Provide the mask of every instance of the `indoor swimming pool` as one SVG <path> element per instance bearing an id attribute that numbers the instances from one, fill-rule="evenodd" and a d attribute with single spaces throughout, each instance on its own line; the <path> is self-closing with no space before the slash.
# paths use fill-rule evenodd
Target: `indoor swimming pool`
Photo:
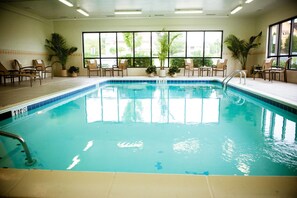
<path id="1" fill-rule="evenodd" d="M 27 111 L 20 116 L 14 116 L 0 122 L 0 130 L 20 135 L 26 140 L 32 156 L 37 162 L 31 166 L 24 165 L 26 156 L 19 142 L 5 137 L 0 137 L 0 167 L 8 168 L 111 172 L 155 173 L 178 174 L 211 175 L 244 175 L 297 176 L 297 143 L 296 114 L 284 110 L 231 87 L 224 90 L 219 82 L 215 81 L 150 81 L 108 81 L 52 102 L 45 102 L 43 106 Z"/>

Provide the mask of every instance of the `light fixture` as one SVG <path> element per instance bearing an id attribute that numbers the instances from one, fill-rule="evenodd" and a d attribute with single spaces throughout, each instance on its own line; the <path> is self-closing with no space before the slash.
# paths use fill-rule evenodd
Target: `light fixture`
<path id="1" fill-rule="evenodd" d="M 240 10 L 242 9 L 242 5 L 240 5 L 238 6 L 231 11 L 231 14 L 235 14 L 236 13 Z"/>
<path id="2" fill-rule="evenodd" d="M 117 15 L 131 15 L 138 14 L 142 14 L 142 11 L 140 10 L 115 10 L 114 14 Z"/>
<path id="3" fill-rule="evenodd" d="M 59 0 L 60 2 L 70 7 L 73 7 L 73 3 L 72 3 L 67 0 Z"/>
<path id="4" fill-rule="evenodd" d="M 175 12 L 175 14 L 199 14 L 203 13 L 203 10 L 201 9 L 176 9 Z"/>
<path id="5" fill-rule="evenodd" d="M 80 8 L 77 8 L 77 11 L 83 15 L 85 16 L 89 16 L 89 14 L 87 12 Z"/>
<path id="6" fill-rule="evenodd" d="M 246 0 L 245 3 L 247 4 L 252 2 L 254 0 Z"/>

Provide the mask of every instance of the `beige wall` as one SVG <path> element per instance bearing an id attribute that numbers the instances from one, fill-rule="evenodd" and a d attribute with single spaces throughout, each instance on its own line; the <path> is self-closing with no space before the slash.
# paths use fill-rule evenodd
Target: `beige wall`
<path id="1" fill-rule="evenodd" d="M 70 57 L 67 66 L 76 65 L 81 68 L 80 75 L 86 75 L 86 69 L 83 68 L 82 57 L 82 32 L 89 31 L 150 31 L 166 29 L 167 30 L 223 30 L 224 38 L 228 35 L 232 33 L 243 39 L 247 39 L 252 35 L 258 34 L 261 30 L 263 32 L 262 43 L 260 49 L 253 51 L 249 57 L 247 64 L 250 65 L 261 63 L 266 55 L 267 28 L 271 24 L 297 15 L 296 5 L 297 1 L 291 0 L 284 0 L 283 4 L 279 5 L 278 10 L 271 10 L 267 13 L 262 13 L 259 10 L 259 16 L 255 18 L 239 18 L 236 16 L 231 16 L 223 18 L 185 18 L 181 19 L 155 18 L 119 19 L 110 18 L 106 19 L 70 20 L 53 21 L 52 22 L 12 8 L 4 7 L 0 2 L 0 25 L 1 29 L 0 34 L 0 61 L 9 67 L 9 62 L 13 59 L 17 58 L 25 64 L 31 64 L 32 59 L 39 58 L 46 60 L 46 56 L 47 52 L 44 46 L 46 38 L 50 38 L 50 34 L 53 32 L 59 33 L 65 37 L 69 46 L 74 46 L 78 47 L 78 51 Z M 233 60 L 225 46 L 223 47 L 223 58 L 228 58 L 228 70 L 229 74 L 233 70 L 239 68 L 238 62 Z M 139 69 L 135 70 L 129 69 L 129 75 L 145 75 L 144 69 Z M 295 82 L 296 77 L 295 72 L 288 72 L 289 80 Z M 60 69 L 56 67 L 56 71 Z M 290 3 L 285 3 L 287 1 Z"/>
<path id="2" fill-rule="evenodd" d="M 47 59 L 47 52 L 44 46 L 45 40 L 53 31 L 53 23 L 40 18 L 25 12 L 21 12 L 10 7 L 4 6 L 0 3 L 0 25 L 1 29 L 0 34 L 0 60 L 8 69 L 11 68 L 11 60 L 15 59 L 19 59 L 23 65 L 32 65 L 32 59 L 41 58 L 45 60 Z"/>

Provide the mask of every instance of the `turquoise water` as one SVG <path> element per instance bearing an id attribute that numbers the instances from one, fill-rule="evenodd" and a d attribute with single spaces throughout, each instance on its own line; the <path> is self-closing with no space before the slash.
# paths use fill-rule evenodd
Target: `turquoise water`
<path id="1" fill-rule="evenodd" d="M 130 172 L 209 175 L 292 175 L 297 176 L 297 142 L 296 115 L 291 114 L 234 90 L 230 89 L 223 91 L 219 83 L 161 84 L 139 83 L 122 84 L 112 83 L 65 100 L 28 112 L 27 116 L 9 119 L 1 122 L 1 130 L 21 135 L 26 141 L 31 151 L 33 158 L 37 159 L 37 163 L 31 167 L 25 166 L 25 155 L 22 151 L 21 146 L 15 146 L 19 142 L 0 136 L 0 167 L 17 168 L 30 168 L 56 170 L 115 172 Z"/>

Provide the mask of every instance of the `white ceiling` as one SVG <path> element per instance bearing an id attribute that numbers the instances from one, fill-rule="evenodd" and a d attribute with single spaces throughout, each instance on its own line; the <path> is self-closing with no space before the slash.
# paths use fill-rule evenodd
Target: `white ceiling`
<path id="1" fill-rule="evenodd" d="M 127 17 L 189 17 L 188 15 L 180 15 L 174 14 L 174 9 L 203 9 L 203 14 L 192 14 L 190 17 L 218 17 L 230 16 L 230 11 L 238 5 L 243 4 L 243 9 L 236 14 L 231 16 L 237 17 L 240 16 L 256 16 L 276 8 L 281 3 L 285 3 L 285 1 L 297 1 L 295 0 L 255 0 L 248 4 L 244 4 L 245 0 L 69 0 L 75 5 L 72 8 L 65 5 L 56 0 L 0 0 L 0 2 L 7 5 L 39 16 L 50 20 L 69 19 L 98 18 L 108 18 L 112 17 L 119 18 L 127 16 L 114 15 L 114 10 L 119 10 L 142 9 L 142 15 L 129 16 Z M 76 7 L 80 7 L 89 13 L 90 17 L 86 17 L 80 14 L 76 11 Z"/>

